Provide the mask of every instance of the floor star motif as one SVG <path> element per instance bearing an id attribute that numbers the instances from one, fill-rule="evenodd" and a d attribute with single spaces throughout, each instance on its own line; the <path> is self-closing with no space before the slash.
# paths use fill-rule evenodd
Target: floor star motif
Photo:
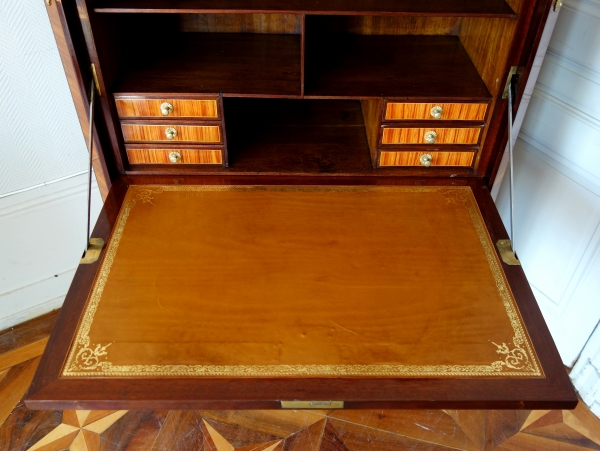
<path id="1" fill-rule="evenodd" d="M 100 451 L 100 435 L 128 412 L 127 410 L 115 411 L 113 410 L 105 411 L 78 410 L 78 411 L 63 411 L 62 423 L 34 445 L 27 450 L 30 451 L 58 451 L 62 450 L 77 451 Z"/>
<path id="2" fill-rule="evenodd" d="M 206 420 L 202 420 L 205 440 L 205 450 L 216 451 L 281 451 L 282 447 L 283 439 L 240 447 L 235 447 L 209 424 Z"/>

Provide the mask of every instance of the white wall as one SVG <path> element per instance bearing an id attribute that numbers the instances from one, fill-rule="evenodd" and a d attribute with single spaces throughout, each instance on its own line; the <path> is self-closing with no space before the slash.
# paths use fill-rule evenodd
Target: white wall
<path id="1" fill-rule="evenodd" d="M 51 310 L 61 305 L 83 249 L 85 240 L 86 188 L 87 151 L 44 4 L 43 0 L 24 0 L 16 2 L 0 1 L 0 162 L 0 330 Z M 101 200 L 94 182 L 94 220 L 98 215 Z"/>
<path id="2" fill-rule="evenodd" d="M 516 250 L 565 364 L 571 367 L 578 358 L 600 319 L 600 167 L 597 163 L 600 159 L 600 0 L 565 0 L 559 17 L 515 147 L 515 212 Z M 508 177 L 505 177 L 499 191 L 496 205 L 508 225 Z M 600 353 L 583 351 L 597 360 L 589 361 L 600 368 Z M 579 384 L 575 378 L 577 388 L 582 392 L 589 389 Z"/>

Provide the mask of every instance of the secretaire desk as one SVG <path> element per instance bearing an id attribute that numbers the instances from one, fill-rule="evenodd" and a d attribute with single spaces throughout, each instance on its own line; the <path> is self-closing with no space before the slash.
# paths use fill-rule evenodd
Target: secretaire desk
<path id="1" fill-rule="evenodd" d="M 107 199 L 91 238 L 105 240 L 98 260 L 80 264 L 26 402 L 30 408 L 45 409 L 512 408 L 573 408 L 578 401 L 521 267 L 502 253 L 497 241 L 509 238 L 488 191 L 507 140 L 507 80 L 512 82 L 518 105 L 548 11 L 555 5 L 544 0 L 46 0 L 47 7 L 84 133 L 93 142 L 95 171 Z M 91 137 L 88 125 L 92 84 L 97 101 Z"/>

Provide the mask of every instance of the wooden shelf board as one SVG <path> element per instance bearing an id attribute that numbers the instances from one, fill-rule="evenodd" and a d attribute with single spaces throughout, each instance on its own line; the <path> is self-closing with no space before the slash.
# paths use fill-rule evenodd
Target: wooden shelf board
<path id="1" fill-rule="evenodd" d="M 125 70 L 115 91 L 120 94 L 125 93 L 161 92 L 178 93 L 214 93 L 225 92 L 238 95 L 295 96 L 301 95 L 301 58 L 300 37 L 296 35 L 241 34 L 235 33 L 181 33 L 178 39 L 163 49 L 152 53 L 155 58 L 143 58 Z"/>
<path id="2" fill-rule="evenodd" d="M 492 97 L 457 36 L 372 36 L 344 34 L 312 36 L 307 33 L 305 96 L 316 96 L 395 97 L 401 99 L 435 98 L 439 100 L 447 98 L 463 98 L 464 101 L 488 100 Z"/>
<path id="3" fill-rule="evenodd" d="M 351 15 L 374 14 L 380 15 L 449 16 L 501 17 L 515 18 L 515 13 L 504 0 L 426 0 L 422 1 L 406 0 L 381 0 L 377 1 L 369 0 L 222 0 L 218 2 L 207 0 L 105 0 L 96 2 L 94 12 L 111 13 L 294 13 L 340 15 Z"/>

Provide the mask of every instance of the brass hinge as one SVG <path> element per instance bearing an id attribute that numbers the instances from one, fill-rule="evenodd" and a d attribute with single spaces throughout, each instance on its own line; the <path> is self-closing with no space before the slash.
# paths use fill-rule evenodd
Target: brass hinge
<path id="1" fill-rule="evenodd" d="M 501 257 L 504 262 L 509 265 L 521 265 L 520 261 L 515 254 L 511 246 L 511 240 L 506 239 L 504 240 L 499 240 L 496 244 Z"/>
<path id="2" fill-rule="evenodd" d="M 93 62 L 91 65 L 91 69 L 94 82 L 97 91 L 100 97 L 101 95 L 102 97 L 102 91 L 101 93 L 100 85 L 98 79 L 96 70 L 95 65 Z"/>
<path id="3" fill-rule="evenodd" d="M 556 11 L 562 7 L 563 5 L 563 4 L 562 0 L 554 0 L 553 5 L 553 10 Z"/>
<path id="4" fill-rule="evenodd" d="M 103 247 L 105 243 L 102 238 L 90 238 L 88 247 L 86 251 L 84 256 L 80 259 L 80 264 L 90 264 L 96 262 L 99 258 Z"/>
<path id="5" fill-rule="evenodd" d="M 281 401 L 281 408 L 284 409 L 344 409 L 344 401 L 299 401 Z"/>

